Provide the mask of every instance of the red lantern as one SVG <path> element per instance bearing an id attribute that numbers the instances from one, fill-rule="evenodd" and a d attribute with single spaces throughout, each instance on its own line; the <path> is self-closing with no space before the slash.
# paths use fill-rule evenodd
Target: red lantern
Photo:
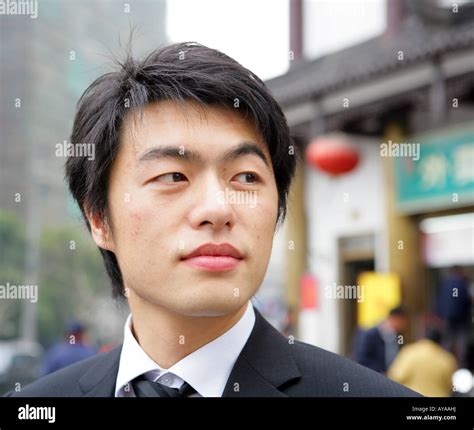
<path id="1" fill-rule="evenodd" d="M 312 274 L 306 273 L 301 276 L 300 281 L 300 305 L 301 309 L 316 309 L 319 307 L 318 292 L 318 284 L 316 279 Z"/>
<path id="2" fill-rule="evenodd" d="M 309 144 L 306 150 L 306 160 L 311 166 L 316 167 L 325 172 L 335 176 L 350 172 L 358 165 L 359 160 L 359 156 L 358 152 L 352 144 L 345 138 L 339 135 L 329 135 L 316 138 Z"/>

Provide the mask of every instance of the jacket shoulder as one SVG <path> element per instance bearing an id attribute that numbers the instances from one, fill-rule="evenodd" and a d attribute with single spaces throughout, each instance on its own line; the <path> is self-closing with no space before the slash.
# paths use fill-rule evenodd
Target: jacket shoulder
<path id="1" fill-rule="evenodd" d="M 382 340 L 382 338 L 379 330 L 377 326 L 376 326 L 368 329 L 363 332 L 362 331 L 361 337 L 367 339 L 374 340 L 378 340 L 378 339 Z"/>
<path id="2" fill-rule="evenodd" d="M 58 370 L 50 374 L 45 376 L 26 386 L 22 387 L 20 391 L 10 391 L 3 396 L 7 397 L 77 397 L 84 396 L 80 386 L 80 379 L 92 368 L 99 368 L 103 363 L 114 359 L 116 350 L 107 352 L 102 353 L 86 359 L 79 362 Z"/>
<path id="3" fill-rule="evenodd" d="M 302 376 L 299 382 L 294 386 L 293 390 L 303 390 L 308 396 L 308 391 L 315 390 L 319 396 L 336 397 L 408 397 L 419 396 L 419 394 L 397 383 L 374 371 L 358 364 L 351 360 L 318 347 L 301 342 L 295 341 L 290 350 Z"/>

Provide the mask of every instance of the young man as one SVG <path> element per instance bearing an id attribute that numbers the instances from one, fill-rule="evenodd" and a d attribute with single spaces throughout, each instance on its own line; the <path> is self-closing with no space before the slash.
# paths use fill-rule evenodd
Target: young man
<path id="1" fill-rule="evenodd" d="M 295 157 L 284 114 L 259 78 L 226 55 L 195 43 L 182 43 L 157 50 L 140 62 L 129 59 L 122 64 L 119 71 L 101 76 L 86 91 L 79 102 L 71 139 L 73 144 L 94 143 L 95 157 L 70 157 L 67 162 L 66 174 L 71 192 L 82 210 L 91 233 L 102 254 L 116 295 L 127 298 L 131 311 L 124 330 L 124 341 L 121 347 L 52 374 L 13 394 L 19 396 L 175 396 L 410 396 L 414 393 L 359 365 L 313 346 L 290 341 L 279 333 L 252 307 L 250 300 L 262 283 L 270 256 L 275 230 L 285 215 L 287 195 L 295 168 Z"/>

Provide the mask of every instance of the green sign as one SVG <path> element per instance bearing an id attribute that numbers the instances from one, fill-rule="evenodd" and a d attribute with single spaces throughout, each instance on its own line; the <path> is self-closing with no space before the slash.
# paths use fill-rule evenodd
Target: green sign
<path id="1" fill-rule="evenodd" d="M 436 209 L 447 209 L 459 206 L 466 206 L 474 204 L 474 129 L 457 128 L 447 132 L 425 135 L 411 138 L 408 145 L 413 145 L 417 150 L 412 152 L 418 154 L 414 158 L 402 153 L 398 156 L 394 156 L 394 171 L 396 187 L 396 201 L 398 211 L 406 213 L 420 213 Z"/>

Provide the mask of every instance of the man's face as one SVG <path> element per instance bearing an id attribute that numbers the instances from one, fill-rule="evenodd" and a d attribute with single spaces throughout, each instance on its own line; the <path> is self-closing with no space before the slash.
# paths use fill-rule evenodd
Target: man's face
<path id="1" fill-rule="evenodd" d="M 407 324 L 407 320 L 406 316 L 402 315 L 393 315 L 390 319 L 392 328 L 398 333 L 402 333 L 406 328 Z"/>
<path id="2" fill-rule="evenodd" d="M 189 316 L 209 316 L 226 315 L 236 311 L 252 297 L 261 284 L 268 265 L 277 218 L 278 196 L 269 153 L 253 123 L 232 110 L 219 107 L 200 108 L 189 101 L 178 105 L 170 100 L 147 105 L 141 118 L 130 116 L 125 120 L 121 138 L 121 148 L 111 170 L 109 192 L 110 224 L 113 231 L 107 245 L 117 256 L 131 305 L 135 302 L 143 301 L 163 307 L 170 311 Z M 239 251 L 241 258 L 200 256 L 186 259 L 189 254 L 203 244 L 230 244 Z"/>

